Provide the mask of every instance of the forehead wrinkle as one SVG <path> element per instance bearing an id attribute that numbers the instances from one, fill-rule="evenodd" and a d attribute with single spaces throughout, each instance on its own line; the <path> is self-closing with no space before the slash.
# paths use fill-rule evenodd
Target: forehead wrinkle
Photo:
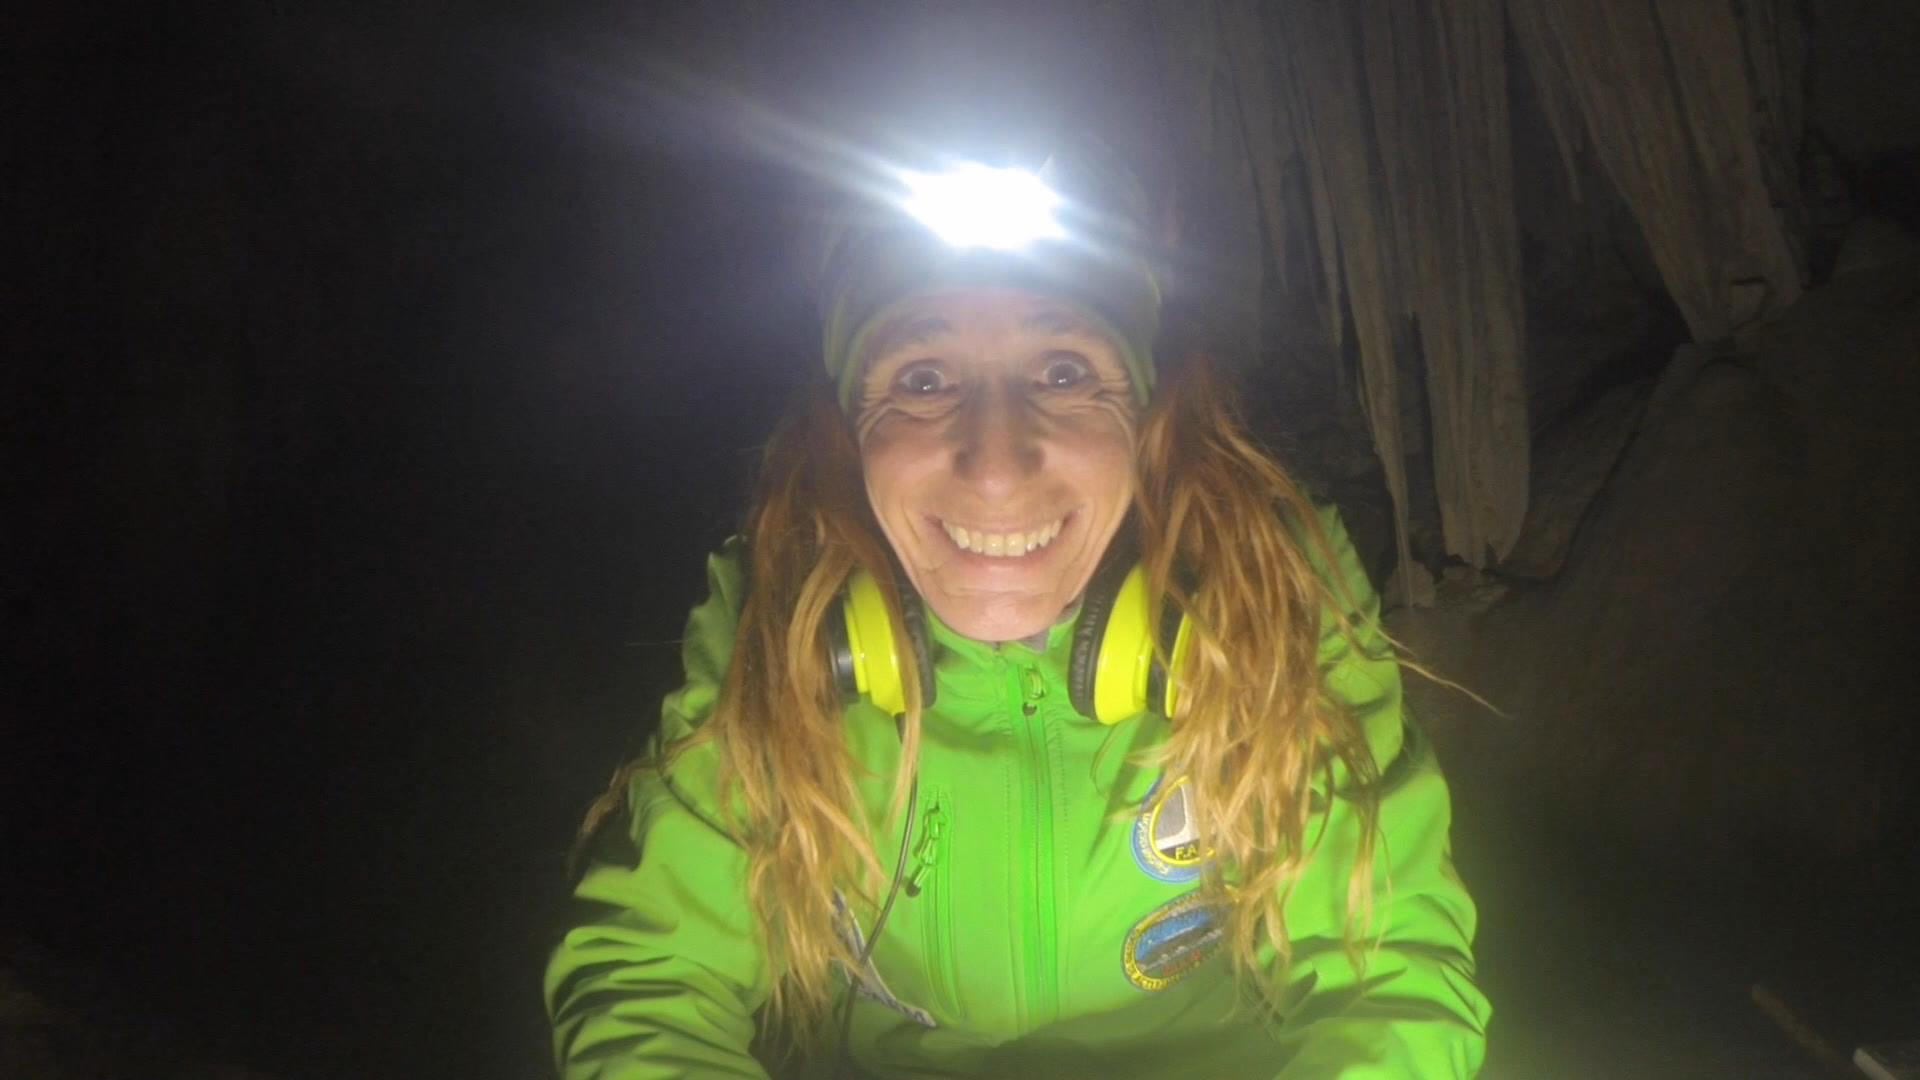
<path id="1" fill-rule="evenodd" d="M 1101 337 L 1093 322 L 1070 310 L 1050 307 L 1029 314 L 1021 320 L 1021 326 L 1025 329 L 1058 334 L 1082 334 Z"/>
<path id="2" fill-rule="evenodd" d="M 952 324 L 940 316 L 925 315 L 901 320 L 881 329 L 870 349 L 871 355 L 877 358 L 904 348 L 925 345 L 954 332 Z"/>

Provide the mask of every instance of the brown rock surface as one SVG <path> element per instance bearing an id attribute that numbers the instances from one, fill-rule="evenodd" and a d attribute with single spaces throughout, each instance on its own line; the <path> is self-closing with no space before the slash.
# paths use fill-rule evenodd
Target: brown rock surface
<path id="1" fill-rule="evenodd" d="M 1554 773 L 1561 796 L 1673 840 L 1683 836 L 1724 849 L 1749 844 L 1838 853 L 1869 847 L 1902 791 L 1895 772 L 1914 745 L 1906 685 L 1914 636 L 1912 539 L 1920 525 L 1920 370 L 1920 272 L 1910 263 L 1855 276 L 1813 295 L 1777 323 L 1756 329 L 1725 356 L 1685 348 L 1662 378 L 1638 432 L 1573 545 L 1561 578 L 1490 612 L 1476 625 L 1472 677 L 1539 735 L 1537 765 Z"/>
<path id="2" fill-rule="evenodd" d="M 1652 387 L 1647 381 L 1614 388 L 1583 410 L 1541 435 L 1535 450 L 1528 513 L 1515 547 L 1499 565 L 1502 574 L 1532 579 L 1549 579 L 1560 571 L 1576 533 L 1594 497 L 1598 494 L 1636 429 Z"/>
<path id="3" fill-rule="evenodd" d="M 1920 1000 L 1909 965 L 1916 947 L 1910 890 L 1920 815 L 1910 776 L 1920 745 L 1912 719 L 1920 483 L 1920 264 L 1911 262 L 1840 278 L 1720 353 L 1684 348 L 1663 374 L 1637 431 L 1569 549 L 1562 574 L 1476 613 L 1467 603 L 1396 614 L 1391 628 L 1433 667 L 1489 697 L 1504 717 L 1414 680 L 1409 697 L 1436 737 L 1455 786 L 1460 869 L 1480 900 L 1482 978 L 1502 1011 L 1486 1076 L 1804 1076 L 1798 1051 L 1750 1005 L 1749 987 L 1762 982 L 1804 1006 L 1808 1022 L 1838 1047 L 1906 1035 Z"/>

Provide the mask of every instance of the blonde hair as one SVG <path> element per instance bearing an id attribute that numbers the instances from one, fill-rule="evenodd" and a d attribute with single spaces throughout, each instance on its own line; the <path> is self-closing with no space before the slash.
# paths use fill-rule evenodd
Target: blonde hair
<path id="1" fill-rule="evenodd" d="M 1196 629 L 1169 738 L 1153 757 L 1171 775 L 1188 777 L 1194 817 L 1214 851 L 1214 868 L 1202 885 L 1224 906 L 1227 949 L 1237 971 L 1272 989 L 1255 958 L 1264 939 L 1284 962 L 1291 951 L 1281 907 L 1314 850 L 1307 834 L 1314 777 L 1343 763 L 1364 826 L 1348 896 L 1351 911 L 1368 910 L 1379 774 L 1358 724 L 1327 695 L 1317 666 L 1322 613 L 1348 610 L 1340 586 L 1316 571 L 1300 538 L 1331 568 L 1337 565 L 1307 496 L 1249 436 L 1210 361 L 1195 357 L 1157 392 L 1139 431 L 1133 518 L 1155 605 L 1177 604 Z M 849 573 L 863 567 L 881 584 L 898 628 L 902 606 L 889 550 L 869 507 L 850 424 L 823 381 L 790 413 L 768 446 L 746 530 L 750 577 L 734 652 L 712 717 L 669 755 L 709 740 L 718 746 L 732 827 L 749 860 L 748 890 L 772 980 L 767 1027 L 782 1033 L 824 1032 L 833 1004 L 836 965 L 856 971 L 860 959 L 837 929 L 836 892 L 871 914 L 888 875 L 872 839 L 882 830 L 862 807 L 836 688 L 825 660 L 823 629 Z M 901 725 L 903 751 L 885 821 L 898 821 L 918 760 L 921 706 L 912 650 L 902 650 L 909 707 Z M 1184 586 L 1182 567 L 1207 568 Z"/>

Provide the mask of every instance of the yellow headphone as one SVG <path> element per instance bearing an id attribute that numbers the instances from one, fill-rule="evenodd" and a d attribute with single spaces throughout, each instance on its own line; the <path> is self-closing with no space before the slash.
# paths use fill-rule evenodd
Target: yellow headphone
<path id="1" fill-rule="evenodd" d="M 1122 560 L 1111 560 L 1098 571 L 1083 597 L 1069 667 L 1070 698 L 1077 711 L 1104 724 L 1116 724 L 1147 709 L 1171 717 L 1178 687 L 1155 657 L 1156 637 L 1176 671 L 1184 664 L 1191 644 L 1188 620 L 1168 604 L 1157 636 L 1150 625 L 1145 567 Z M 891 715 L 903 715 L 906 707 L 900 655 L 901 644 L 915 652 L 924 706 L 934 703 L 935 684 L 922 613 L 917 599 L 908 594 L 902 610 L 906 642 L 896 641 L 880 585 L 861 569 L 851 576 L 828 630 L 831 662 L 843 697 L 864 696 Z"/>

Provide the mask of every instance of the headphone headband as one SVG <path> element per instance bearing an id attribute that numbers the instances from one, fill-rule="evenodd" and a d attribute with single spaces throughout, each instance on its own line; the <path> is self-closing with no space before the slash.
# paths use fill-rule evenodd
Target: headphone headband
<path id="1" fill-rule="evenodd" d="M 1177 680 L 1169 678 L 1158 657 L 1165 654 L 1178 672 L 1190 649 L 1190 624 L 1181 612 L 1168 605 L 1157 628 L 1150 625 L 1145 566 L 1121 557 L 1104 562 L 1087 589 L 1076 626 L 1068 674 L 1070 699 L 1077 712 L 1105 724 L 1115 724 L 1148 709 L 1171 718 L 1176 702 Z M 924 618 L 918 599 L 902 589 L 902 633 L 896 634 L 879 584 L 865 570 L 856 570 L 850 577 L 828 626 L 830 662 L 843 698 L 853 700 L 863 696 L 890 715 L 903 715 L 906 701 L 900 658 L 902 645 L 913 650 L 920 677 L 923 707 L 934 704 L 936 688 Z"/>

